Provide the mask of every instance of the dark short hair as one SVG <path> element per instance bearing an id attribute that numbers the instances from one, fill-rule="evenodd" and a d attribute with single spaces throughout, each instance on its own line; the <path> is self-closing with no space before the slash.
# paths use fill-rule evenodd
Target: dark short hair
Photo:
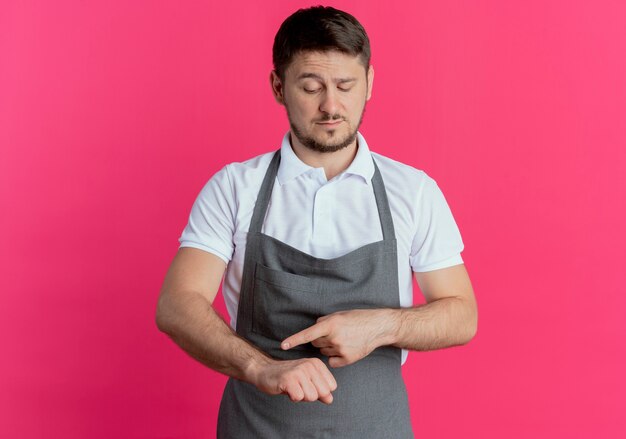
<path id="1" fill-rule="evenodd" d="M 297 54 L 307 51 L 328 51 L 333 50 L 359 57 L 367 72 L 371 56 L 369 39 L 363 27 L 352 15 L 332 7 L 315 6 L 305 9 L 300 9 L 288 17 L 281 25 L 274 39 L 273 52 L 273 59 L 274 69 L 281 80 L 284 81 L 285 71 Z"/>

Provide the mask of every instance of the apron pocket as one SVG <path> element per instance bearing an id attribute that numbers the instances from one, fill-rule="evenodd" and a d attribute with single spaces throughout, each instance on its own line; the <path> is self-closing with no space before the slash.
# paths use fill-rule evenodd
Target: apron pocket
<path id="1" fill-rule="evenodd" d="M 256 265 L 253 298 L 253 312 L 252 331 L 273 340 L 279 341 L 314 324 L 320 315 L 321 304 L 317 281 L 307 277 L 272 269 L 258 263 Z"/>

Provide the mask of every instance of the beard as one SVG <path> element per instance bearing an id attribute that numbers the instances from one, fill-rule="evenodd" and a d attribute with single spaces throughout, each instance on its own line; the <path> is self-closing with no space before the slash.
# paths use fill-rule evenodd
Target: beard
<path id="1" fill-rule="evenodd" d="M 305 134 L 294 124 L 289 115 L 289 112 L 287 108 L 287 114 L 292 132 L 302 145 L 316 152 L 327 153 L 335 152 L 347 147 L 355 141 L 358 130 L 362 122 L 365 111 L 365 106 L 364 106 L 358 123 L 355 129 L 347 134 L 344 138 L 336 141 L 334 143 L 330 142 L 323 143 L 319 142 L 314 138 Z M 342 120 L 343 118 L 339 115 L 335 115 L 332 117 L 328 115 L 320 121 L 329 121 Z"/>

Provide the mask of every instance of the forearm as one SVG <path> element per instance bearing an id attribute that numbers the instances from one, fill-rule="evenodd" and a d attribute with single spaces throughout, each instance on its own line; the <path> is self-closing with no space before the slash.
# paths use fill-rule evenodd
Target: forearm
<path id="1" fill-rule="evenodd" d="M 261 363 L 265 363 L 272 360 L 269 356 L 249 343 L 238 335 L 221 317 L 204 297 L 197 293 L 186 293 L 184 294 L 164 294 L 159 301 L 159 309 L 157 323 L 160 330 L 164 332 L 178 345 L 193 358 L 210 368 L 224 374 L 243 381 L 252 382 L 252 368 Z"/>
<path id="2" fill-rule="evenodd" d="M 384 344 L 390 344 L 396 347 L 419 351 L 434 350 L 464 344 L 472 339 L 476 331 L 476 308 L 465 300 L 455 297 L 448 297 L 422 305 L 410 308 L 393 309 L 385 310 L 389 315 L 390 328 L 387 333 Z"/>

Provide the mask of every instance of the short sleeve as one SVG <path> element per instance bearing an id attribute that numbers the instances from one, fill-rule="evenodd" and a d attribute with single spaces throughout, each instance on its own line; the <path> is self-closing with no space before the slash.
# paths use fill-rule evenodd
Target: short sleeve
<path id="1" fill-rule="evenodd" d="M 417 221 L 411 249 L 410 264 L 414 272 L 424 272 L 444 268 L 464 263 L 461 256 L 464 246 L 461 235 L 445 197 L 435 181 L 431 177 L 427 176 L 418 206 Z"/>
<path id="2" fill-rule="evenodd" d="M 192 207 L 187 224 L 179 239 L 180 247 L 193 247 L 213 253 L 227 263 L 232 259 L 234 249 L 233 238 L 235 226 L 235 215 L 233 194 L 228 173 L 227 165 L 210 178 L 201 190 Z"/>

